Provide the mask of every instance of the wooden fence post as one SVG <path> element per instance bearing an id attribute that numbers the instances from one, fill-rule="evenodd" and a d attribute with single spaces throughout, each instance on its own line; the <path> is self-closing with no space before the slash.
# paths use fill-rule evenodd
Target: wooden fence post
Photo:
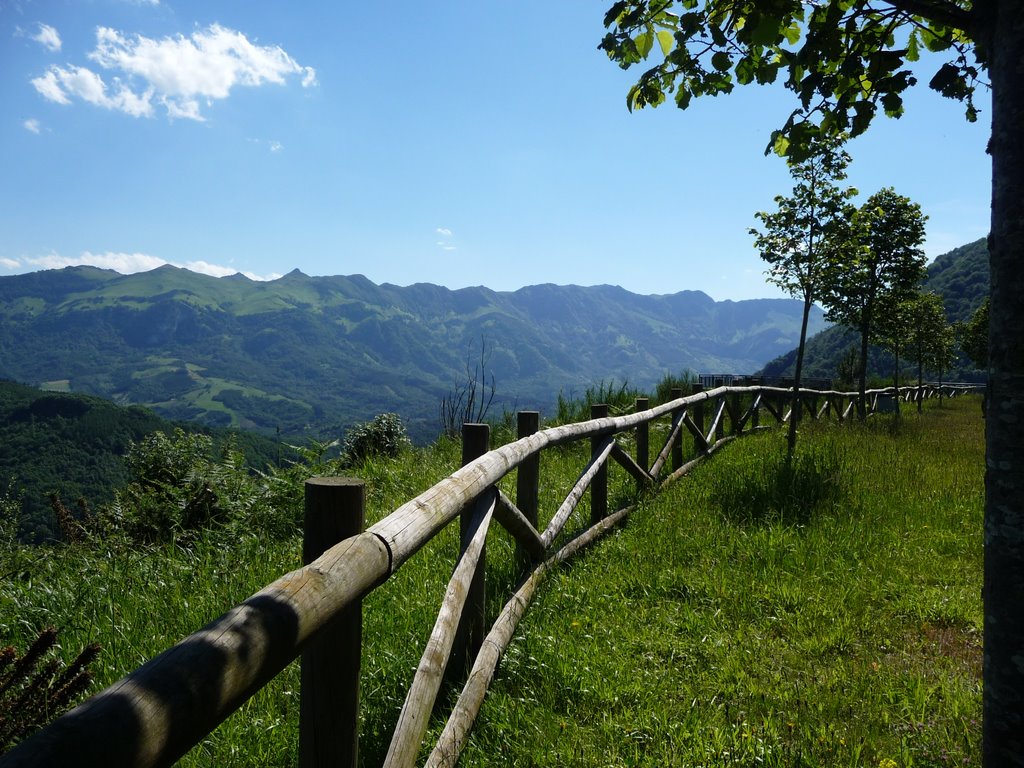
<path id="1" fill-rule="evenodd" d="M 700 433 L 704 436 L 705 422 L 705 400 L 700 400 L 692 406 L 692 420 Z M 705 447 L 704 443 L 694 436 L 695 455 L 699 455 L 705 451 Z M 696 383 L 693 387 L 693 393 L 697 394 L 703 391 L 703 384 Z"/>
<path id="2" fill-rule="evenodd" d="M 649 422 L 644 422 L 637 425 L 636 432 L 636 462 L 643 470 L 648 471 L 650 468 L 649 464 L 650 460 L 649 455 Z M 649 399 L 644 397 L 637 397 L 635 403 L 635 411 L 639 413 L 649 409 Z M 637 479 L 637 488 L 638 492 L 642 490 L 645 484 L 642 480 Z"/>
<path id="3" fill-rule="evenodd" d="M 683 463 L 682 436 L 682 431 L 680 430 L 673 445 L 671 454 L 672 458 L 672 470 L 673 472 L 681 468 Z M 676 426 L 683 417 L 684 409 L 678 409 L 672 413 L 672 431 L 676 431 Z M 676 400 L 683 397 L 683 392 L 682 388 L 672 388 L 670 391 L 670 400 Z"/>
<path id="4" fill-rule="evenodd" d="M 591 525 L 595 524 L 607 517 L 608 505 L 608 468 L 606 462 L 598 471 L 591 482 L 590 489 L 591 513 Z M 609 406 L 605 404 L 592 404 L 591 409 L 591 419 L 606 418 L 609 414 Z M 604 439 L 602 436 L 591 437 L 591 457 L 597 457 L 601 451 L 601 445 Z"/>
<path id="5" fill-rule="evenodd" d="M 477 566 L 469 585 L 461 619 L 453 643 L 450 659 L 445 672 L 445 679 L 450 682 L 461 679 L 471 666 L 472 661 L 482 644 L 485 633 L 486 603 L 485 577 L 486 573 L 486 546 L 481 551 Z M 489 425 L 482 423 L 464 423 L 462 427 L 462 466 L 466 465 L 490 451 L 490 438 Z M 481 518 L 477 513 L 482 495 L 476 502 L 468 505 L 460 514 L 460 556 L 465 552 L 475 533 Z"/>
<path id="6" fill-rule="evenodd" d="M 361 601 L 355 601 L 309 642 L 301 656 L 299 764 L 302 768 L 329 766 L 355 768 L 358 762 L 359 681 L 361 661 L 362 618 Z M 363 532 L 365 522 L 365 488 L 363 480 L 341 477 L 318 477 L 305 482 L 303 563 L 308 564 L 338 542 Z"/>
<path id="7" fill-rule="evenodd" d="M 517 470 L 516 505 L 535 528 L 538 526 L 540 453 L 538 453 L 522 461 Z M 539 429 L 540 415 L 538 411 L 520 411 L 517 415 L 517 438 L 523 438 L 536 433 Z M 523 547 L 517 543 L 517 562 L 525 569 L 531 562 L 531 558 Z"/>
<path id="8" fill-rule="evenodd" d="M 724 418 L 717 419 L 717 425 L 715 431 L 715 440 L 716 442 L 725 437 Z M 723 386 L 723 380 L 719 378 L 714 381 L 715 388 Z M 720 406 L 716 400 L 715 408 L 714 408 L 716 415 Z M 727 402 L 725 396 L 721 396 L 723 403 Z"/>

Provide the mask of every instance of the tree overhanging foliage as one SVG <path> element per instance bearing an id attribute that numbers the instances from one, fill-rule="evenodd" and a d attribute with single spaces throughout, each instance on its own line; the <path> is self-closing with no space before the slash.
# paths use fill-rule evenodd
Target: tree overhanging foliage
<path id="1" fill-rule="evenodd" d="M 605 24 L 610 30 L 600 45 L 613 61 L 626 68 L 646 60 L 658 44 L 663 60 L 643 73 L 626 98 L 630 108 L 661 104 L 670 93 L 682 109 L 696 96 L 729 93 L 736 84 L 771 83 L 780 77 L 799 100 L 786 123 L 772 134 L 767 149 L 796 159 L 806 154 L 815 137 L 845 132 L 855 136 L 866 131 L 879 110 L 896 118 L 903 112 L 903 93 L 917 82 L 911 65 L 926 50 L 941 56 L 928 85 L 943 95 L 964 102 L 967 120 L 976 119 L 975 92 L 986 76 L 992 92 L 992 130 L 987 152 L 992 156 L 992 215 L 989 239 L 991 283 L 988 364 L 989 417 L 986 426 L 985 579 L 983 757 L 985 766 L 1024 765 L 1024 666 L 1020 663 L 1024 636 L 1024 516 L 1020 507 L 1024 492 L 1024 350 L 1019 341 L 1024 333 L 1024 269 L 1024 103 L 1024 3 L 1017 0 L 817 0 L 620 0 L 606 13 Z"/>
<path id="2" fill-rule="evenodd" d="M 975 25 L 970 3 L 941 0 L 843 0 L 811 4 L 796 0 L 618 0 L 607 12 L 603 21 L 609 30 L 598 46 L 623 69 L 647 62 L 657 49 L 662 59 L 643 72 L 626 96 L 629 109 L 657 106 L 671 96 L 679 108 L 686 109 L 694 97 L 731 93 L 736 84 L 769 84 L 779 80 L 798 96 L 799 104 L 782 127 L 772 133 L 766 151 L 803 159 L 815 137 L 848 133 L 852 138 L 864 132 L 879 111 L 896 118 L 903 114 L 903 92 L 918 83 L 911 66 L 927 51 L 942 59 L 928 85 L 943 95 L 964 102 L 967 120 L 974 121 L 979 113 L 973 98 L 983 79 L 985 52 L 972 31 Z"/>

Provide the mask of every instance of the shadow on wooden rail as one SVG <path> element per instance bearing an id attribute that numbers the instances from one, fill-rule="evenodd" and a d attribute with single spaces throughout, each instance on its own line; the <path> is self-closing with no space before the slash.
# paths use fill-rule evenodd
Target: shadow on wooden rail
<path id="1" fill-rule="evenodd" d="M 610 417 L 607 406 L 596 406 L 589 421 L 540 430 L 538 413 L 519 414 L 519 440 L 489 451 L 487 425 L 464 425 L 463 467 L 364 531 L 362 481 L 340 478 L 318 478 L 307 482 L 304 566 L 281 577 L 234 608 L 61 717 L 0 758 L 0 766 L 166 766 L 181 757 L 301 653 L 300 762 L 302 766 L 355 766 L 358 758 L 358 678 L 361 647 L 361 598 L 387 579 L 446 525 L 459 517 L 462 551 L 401 714 L 384 765 L 413 766 L 444 675 L 465 680 L 463 689 L 426 766 L 455 765 L 501 656 L 544 575 L 591 544 L 630 513 L 632 506 L 608 513 L 607 476 L 610 458 L 636 479 L 637 493 L 667 485 L 736 436 L 761 427 L 762 409 L 778 424 L 790 421 L 796 402 L 798 417 L 848 419 L 857 401 L 857 393 L 773 388 L 721 386 L 685 397 L 676 389 L 670 402 L 650 409 L 647 399 L 637 399 L 635 413 Z M 485 542 L 491 520 L 496 520 L 514 536 L 526 575 L 485 636 L 483 627 Z M 591 459 L 542 532 L 538 526 L 538 467 L 542 450 L 578 440 L 590 440 Z M 978 391 L 976 386 L 928 385 L 869 391 L 866 406 L 870 414 L 892 409 L 900 402 Z M 591 525 L 557 549 L 551 548 L 575 509 L 589 490 Z M 669 417 L 668 437 L 650 462 L 650 424 Z M 516 501 L 497 490 L 497 482 L 518 467 Z M 636 457 L 630 456 L 614 439 L 622 433 L 635 433 Z M 684 462 L 684 434 L 692 439 L 692 459 Z"/>

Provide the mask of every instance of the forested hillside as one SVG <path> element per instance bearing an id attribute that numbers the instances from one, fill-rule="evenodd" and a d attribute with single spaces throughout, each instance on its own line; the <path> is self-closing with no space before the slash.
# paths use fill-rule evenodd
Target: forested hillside
<path id="1" fill-rule="evenodd" d="M 983 238 L 939 256 L 928 267 L 923 289 L 942 295 L 948 322 L 967 321 L 988 294 L 990 282 L 987 241 Z M 808 339 L 803 373 L 809 377 L 836 379 L 852 348 L 860 342 L 856 333 L 843 327 L 833 326 Z M 873 347 L 869 354 L 869 375 L 886 379 L 892 375 L 893 358 L 879 348 Z M 767 364 L 762 371 L 765 376 L 792 376 L 796 353 L 794 349 Z M 950 380 L 981 381 L 985 377 L 962 354 L 953 369 L 946 374 Z"/>
<path id="2" fill-rule="evenodd" d="M 130 444 L 155 431 L 169 432 L 176 426 L 195 431 L 201 430 L 198 425 L 172 424 L 150 410 L 137 406 L 121 407 L 98 397 L 47 392 L 7 381 L 0 381 L 0 492 L 21 500 L 20 537 L 28 541 L 38 541 L 54 537 L 55 527 L 49 499 L 53 493 L 74 509 L 81 498 L 92 508 L 111 500 L 114 489 L 128 481 L 124 458 Z M 230 438 L 244 453 L 251 466 L 260 467 L 278 460 L 278 446 L 271 440 L 250 434 L 220 431 L 216 435 L 220 443 Z"/>

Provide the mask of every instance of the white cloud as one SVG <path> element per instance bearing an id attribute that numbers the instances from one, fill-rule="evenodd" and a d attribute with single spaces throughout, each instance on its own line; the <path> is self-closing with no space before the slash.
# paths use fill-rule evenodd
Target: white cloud
<path id="1" fill-rule="evenodd" d="M 25 263 L 43 269 L 58 269 L 70 266 L 78 266 L 87 265 L 116 271 L 123 274 L 130 274 L 153 269 L 168 263 L 161 258 L 141 253 L 128 253 L 108 252 L 97 254 L 86 251 L 77 257 L 68 257 L 53 253 L 43 256 L 26 258 Z"/>
<path id="2" fill-rule="evenodd" d="M 60 84 L 58 76 L 54 69 L 50 69 L 45 75 L 32 79 L 31 82 L 38 92 L 48 100 L 63 104 L 69 104 L 70 102 Z"/>
<path id="3" fill-rule="evenodd" d="M 38 33 L 28 36 L 33 40 L 39 43 L 52 52 L 60 51 L 62 46 L 62 42 L 58 31 L 53 27 L 43 23 L 38 23 Z"/>
<path id="4" fill-rule="evenodd" d="M 453 237 L 453 233 L 451 229 L 443 227 L 439 227 L 434 230 L 443 239 L 436 242 L 436 245 L 445 251 L 455 251 L 457 248 L 452 239 Z"/>
<path id="5" fill-rule="evenodd" d="M 31 81 L 36 90 L 47 99 L 62 104 L 71 104 L 70 96 L 74 96 L 94 105 L 123 112 L 136 117 L 152 115 L 153 109 L 151 101 L 153 94 L 152 88 L 141 94 L 135 93 L 118 79 L 114 78 L 114 90 L 108 94 L 107 85 L 99 75 L 85 67 L 71 66 L 67 68 L 54 65 L 44 75 Z"/>
<path id="6" fill-rule="evenodd" d="M 269 144 L 270 152 L 275 153 L 280 152 L 283 148 L 283 143 L 276 141 L 271 141 Z"/>
<path id="7" fill-rule="evenodd" d="M 38 120 L 33 118 L 23 120 L 22 126 L 27 130 L 33 133 L 37 134 L 41 134 L 41 126 Z"/>
<path id="8" fill-rule="evenodd" d="M 258 87 L 268 83 L 284 84 L 289 77 L 300 76 L 303 87 L 316 85 L 315 69 L 301 66 L 279 46 L 258 46 L 241 33 L 215 24 L 186 37 L 180 35 L 157 40 L 140 35 L 129 35 L 107 27 L 97 28 L 97 47 L 87 55 L 89 59 L 112 74 L 110 89 L 100 75 L 87 68 L 73 65 L 50 67 L 45 74 L 32 80 L 32 84 L 43 97 L 67 105 L 73 96 L 92 104 L 138 116 L 152 116 L 154 102 L 164 106 L 169 117 L 202 121 L 200 105 L 228 97 L 234 87 Z"/>
<path id="9" fill-rule="evenodd" d="M 27 257 L 22 261 L 5 258 L 0 258 L 0 265 L 12 270 L 24 267 L 43 269 L 59 269 L 71 266 L 92 266 L 115 271 L 122 274 L 132 274 L 151 270 L 168 264 L 201 274 L 219 278 L 239 273 L 237 269 L 200 260 L 179 264 L 149 254 L 116 252 L 93 253 L 85 250 L 79 257 L 69 257 L 54 253 L 36 257 Z M 241 272 L 248 278 L 257 281 L 267 281 L 279 278 L 281 274 L 273 273 L 264 277 L 251 272 Z"/>

